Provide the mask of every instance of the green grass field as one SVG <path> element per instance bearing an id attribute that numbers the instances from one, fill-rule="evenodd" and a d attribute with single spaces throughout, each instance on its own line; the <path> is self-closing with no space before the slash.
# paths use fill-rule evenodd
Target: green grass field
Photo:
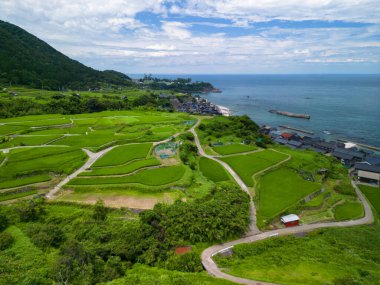
<path id="1" fill-rule="evenodd" d="M 364 210 L 362 204 L 359 202 L 345 202 L 345 203 L 337 205 L 334 210 L 335 218 L 338 221 L 348 220 L 352 220 L 360 218 L 364 215 Z"/>
<path id="2" fill-rule="evenodd" d="M 145 144 L 133 144 L 129 145 L 119 146 L 113 149 L 106 154 L 94 163 L 93 167 L 100 167 L 109 166 L 122 165 L 132 161 L 133 160 L 146 158 L 152 146 L 149 142 Z"/>
<path id="3" fill-rule="evenodd" d="M 199 161 L 199 165 L 200 169 L 204 176 L 212 181 L 217 182 L 225 181 L 229 180 L 229 177 L 226 171 L 223 166 L 222 166 L 217 162 L 207 158 L 203 157 L 201 157 Z"/>
<path id="4" fill-rule="evenodd" d="M 377 214 L 380 218 L 380 188 L 378 187 L 374 187 L 363 185 L 359 185 L 359 187 L 360 189 L 367 198 L 377 213 Z"/>
<path id="5" fill-rule="evenodd" d="M 280 169 L 267 173 L 259 180 L 258 195 L 258 211 L 257 215 L 259 220 L 265 223 L 269 221 L 286 210 L 288 208 L 294 205 L 306 196 L 320 189 L 322 185 L 305 180 L 294 171 L 288 168 L 280 168 Z"/>
<path id="6" fill-rule="evenodd" d="M 372 285 L 379 284 L 380 276 L 380 226 L 367 226 L 344 228 L 335 228 L 320 230 L 309 234 L 304 238 L 291 236 L 268 239 L 264 241 L 238 245 L 233 248 L 233 256 L 224 258 L 216 257 L 218 265 L 230 274 L 245 278 L 289 285 L 359 284 L 364 285 Z"/>
<path id="7" fill-rule="evenodd" d="M 237 144 L 231 144 L 229 145 L 217 146 L 213 147 L 213 150 L 221 155 L 237 154 L 238 153 L 247 152 L 252 151 L 257 149 L 257 147 L 251 145 Z"/>
<path id="8" fill-rule="evenodd" d="M 144 159 L 130 162 L 130 163 L 123 165 L 119 166 L 105 167 L 99 167 L 95 168 L 91 171 L 82 172 L 79 176 L 100 176 L 117 175 L 128 174 L 143 168 L 155 166 L 159 166 L 160 162 L 154 157 L 146 159 Z"/>
<path id="9" fill-rule="evenodd" d="M 127 176 L 119 177 L 106 177 L 102 178 L 98 177 L 90 178 L 77 178 L 70 181 L 68 185 L 91 185 L 114 184 L 124 184 L 135 183 L 150 186 L 157 186 L 164 185 L 175 182 L 181 179 L 184 175 L 186 170 L 184 166 L 180 165 L 178 166 L 164 167 L 153 169 L 141 170 L 135 174 Z"/>
<path id="10" fill-rule="evenodd" d="M 0 188 L 9 188 L 51 180 L 50 173 L 61 174 L 69 174 L 82 165 L 87 158 L 87 155 L 82 150 L 68 147 L 45 147 L 43 148 L 34 148 L 16 149 L 7 154 L 8 159 L 0 169 Z"/>
<path id="11" fill-rule="evenodd" d="M 264 150 L 262 151 L 246 155 L 239 155 L 221 158 L 221 159 L 227 163 L 232 167 L 248 186 L 253 187 L 253 181 L 252 177 L 255 173 L 267 168 L 287 158 L 287 156 L 283 154 L 274 151 L 268 150 Z"/>

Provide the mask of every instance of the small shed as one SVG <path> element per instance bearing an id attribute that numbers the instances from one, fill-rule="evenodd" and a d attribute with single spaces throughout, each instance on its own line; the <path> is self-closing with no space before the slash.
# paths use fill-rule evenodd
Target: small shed
<path id="1" fill-rule="evenodd" d="M 300 220 L 299 216 L 294 214 L 289 214 L 291 215 L 284 216 L 281 218 L 281 222 L 287 227 L 299 226 L 299 221 Z"/>

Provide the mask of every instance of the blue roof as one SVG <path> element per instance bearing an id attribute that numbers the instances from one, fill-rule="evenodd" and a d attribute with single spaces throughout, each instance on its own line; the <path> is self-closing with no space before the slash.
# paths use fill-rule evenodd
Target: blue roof
<path id="1" fill-rule="evenodd" d="M 380 165 L 380 157 L 378 157 L 374 156 L 376 157 L 371 157 L 366 160 L 370 165 Z"/>

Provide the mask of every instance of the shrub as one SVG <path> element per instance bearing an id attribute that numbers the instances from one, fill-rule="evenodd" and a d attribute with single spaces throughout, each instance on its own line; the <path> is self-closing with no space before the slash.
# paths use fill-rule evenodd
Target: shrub
<path id="1" fill-rule="evenodd" d="M 11 234 L 10 234 L 6 232 L 2 232 L 1 234 L 0 232 L 0 250 L 4 250 L 8 248 L 13 244 L 14 240 L 14 239 Z"/>

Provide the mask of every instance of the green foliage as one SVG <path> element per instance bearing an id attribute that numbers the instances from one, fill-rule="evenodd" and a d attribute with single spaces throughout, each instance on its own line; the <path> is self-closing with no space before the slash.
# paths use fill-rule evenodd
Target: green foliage
<path id="1" fill-rule="evenodd" d="M 14 242 L 14 238 L 13 237 L 10 233 L 6 232 L 1 232 L 0 235 L 0 251 L 4 250 L 12 246 L 13 242 Z"/>
<path id="2" fill-rule="evenodd" d="M 218 266 L 227 269 L 229 274 L 245 278 L 283 284 L 321 285 L 328 284 L 359 284 L 366 285 L 379 284 L 380 276 L 380 226 L 375 226 L 367 226 L 344 228 L 335 228 L 325 229 L 313 232 L 302 238 L 293 236 L 278 237 L 252 243 L 238 245 L 233 247 L 233 257 L 217 257 Z"/>
<path id="3" fill-rule="evenodd" d="M 1 232 L 7 228 L 10 222 L 9 219 L 5 213 L 1 211 L 1 207 L 0 210 L 0 232 Z"/>
<path id="4" fill-rule="evenodd" d="M 22 201 L 18 203 L 15 209 L 16 211 L 19 215 L 19 220 L 22 222 L 26 222 L 35 221 L 42 217 L 45 213 L 45 202 L 44 198 L 34 198 L 34 199 Z"/>
<path id="5" fill-rule="evenodd" d="M 129 86 L 134 85 L 129 77 L 121 73 L 113 71 L 107 71 L 101 72 L 85 66 L 78 62 L 67 57 L 36 37 L 16 26 L 6 22 L 0 21 L 0 80 L 5 83 L 20 84 L 30 85 L 37 88 L 58 90 L 64 87 L 79 90 L 85 90 L 89 88 L 98 88 L 106 84 Z"/>
<path id="6" fill-rule="evenodd" d="M 221 116 L 215 117 L 209 120 L 204 120 L 204 123 L 200 124 L 198 128 L 200 132 L 203 139 L 207 137 L 211 139 L 220 139 L 223 137 L 235 137 L 242 140 L 246 143 L 254 143 L 259 135 L 258 132 L 259 128 L 257 124 L 252 121 L 246 114 L 242 116 L 235 116 L 225 117 Z"/>
<path id="7" fill-rule="evenodd" d="M 30 223 L 26 231 L 32 242 L 38 247 L 42 249 L 46 249 L 49 247 L 59 247 L 61 243 L 65 241 L 66 238 L 64 233 L 60 227 L 56 225 L 51 223 L 47 224 L 35 223 Z"/>
<path id="8" fill-rule="evenodd" d="M 337 185 L 334 186 L 334 190 L 339 193 L 342 194 L 346 195 L 350 195 L 355 196 L 356 194 L 355 190 L 349 182 L 345 182 L 347 183 L 341 183 Z"/>
<path id="9" fill-rule="evenodd" d="M 194 242 L 222 241 L 234 236 L 239 236 L 245 232 L 249 224 L 249 196 L 238 188 L 223 186 L 218 186 L 212 196 L 186 203 L 179 200 L 172 205 L 157 204 L 153 210 L 140 213 L 140 218 L 144 223 L 150 225 L 156 236 L 160 240 L 171 242 L 186 241 Z"/>
<path id="10" fill-rule="evenodd" d="M 160 285 L 193 285 L 195 284 L 200 285 L 229 285 L 236 284 L 229 281 L 218 278 L 211 277 L 211 276 L 205 273 L 187 273 L 183 272 L 173 271 L 162 269 L 155 267 L 149 267 L 145 265 L 137 264 L 134 267 L 126 272 L 126 276 L 108 283 L 106 285 L 124 285 L 128 284 L 139 285 L 153 285 L 151 284 Z"/>
<path id="11" fill-rule="evenodd" d="M 103 221 L 107 218 L 107 214 L 108 210 L 107 209 L 104 205 L 104 203 L 102 200 L 98 200 L 95 205 L 94 208 L 93 218 L 97 221 Z"/>
<path id="12" fill-rule="evenodd" d="M 224 168 L 217 162 L 207 158 L 203 157 L 201 157 L 199 161 L 199 167 L 201 171 L 204 176 L 212 181 L 216 182 L 227 181 L 229 180 L 229 177 Z"/>
<path id="13" fill-rule="evenodd" d="M 199 253 L 192 251 L 191 251 L 184 254 L 174 254 L 168 258 L 168 259 L 165 264 L 166 269 L 171 270 L 186 272 L 201 272 L 203 269 L 199 255 Z"/>

